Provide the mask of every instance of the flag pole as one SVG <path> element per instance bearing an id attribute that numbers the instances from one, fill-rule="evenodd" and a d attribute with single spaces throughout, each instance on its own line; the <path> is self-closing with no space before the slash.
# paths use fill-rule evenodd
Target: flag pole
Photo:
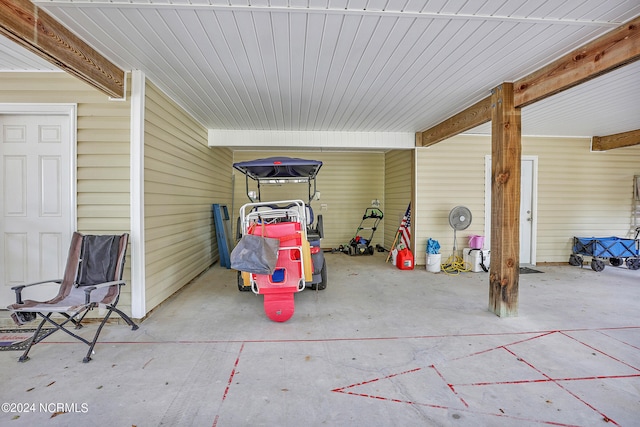
<path id="1" fill-rule="evenodd" d="M 410 202 L 397 230 L 395 238 L 388 256 L 385 262 L 388 262 L 389 258 L 390 258 L 398 240 L 398 237 L 402 234 L 402 240 L 408 247 L 409 242 L 404 242 L 405 236 L 403 233 L 403 226 L 405 230 L 406 230 L 410 222 L 410 212 L 411 204 Z M 410 239 L 410 235 L 406 239 Z"/>
<path id="2" fill-rule="evenodd" d="M 391 256 L 392 252 L 396 245 L 396 243 L 400 233 L 400 232 L 399 228 L 397 231 L 392 245 L 386 260 L 385 263 L 388 262 Z"/>

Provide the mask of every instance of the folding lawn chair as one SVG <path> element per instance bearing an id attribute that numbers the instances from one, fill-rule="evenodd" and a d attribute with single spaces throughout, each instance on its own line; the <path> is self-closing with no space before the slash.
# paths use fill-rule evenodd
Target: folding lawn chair
<path id="1" fill-rule="evenodd" d="M 12 313 L 12 317 L 17 324 L 21 325 L 40 316 L 42 320 L 34 333 L 30 343 L 19 361 L 23 362 L 29 359 L 28 354 L 32 346 L 42 341 L 56 331 L 60 330 L 90 346 L 83 363 L 89 362 L 95 345 L 103 327 L 114 310 L 122 317 L 133 330 L 139 329 L 137 325 L 124 313 L 116 307 L 118 302 L 121 288 L 125 283 L 122 278 L 129 235 L 85 235 L 75 232 L 72 238 L 63 279 L 44 281 L 12 287 L 16 294 L 16 303 L 7 307 Z M 92 342 L 70 331 L 67 327 L 73 325 L 78 329 L 83 328 L 81 323 L 90 310 L 103 305 L 107 310 L 98 327 Z M 22 300 L 22 292 L 32 286 L 45 284 L 46 283 L 60 283 L 60 288 L 57 296 L 47 301 Z M 46 323 L 56 327 L 40 336 L 42 328 Z M 61 314 L 61 318 L 52 317 L 53 313 Z"/>

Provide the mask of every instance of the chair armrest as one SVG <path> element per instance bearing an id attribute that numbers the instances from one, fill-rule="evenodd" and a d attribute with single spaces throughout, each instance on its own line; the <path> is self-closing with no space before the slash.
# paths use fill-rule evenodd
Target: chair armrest
<path id="1" fill-rule="evenodd" d="M 23 303 L 21 294 L 23 289 L 34 286 L 49 283 L 55 283 L 60 284 L 62 283 L 62 279 L 52 279 L 50 280 L 45 280 L 17 286 L 11 287 L 11 291 L 12 290 L 15 292 L 16 296 L 16 302 L 17 304 L 21 304 Z"/>
<path id="2" fill-rule="evenodd" d="M 85 288 L 85 292 L 88 290 L 90 292 L 96 289 L 115 285 L 124 285 L 127 283 L 123 280 L 119 280 L 117 281 L 113 281 L 96 284 L 87 286 L 83 286 L 81 287 Z"/>
<path id="3" fill-rule="evenodd" d="M 85 303 L 88 304 L 90 303 L 90 296 L 93 291 L 100 288 L 116 285 L 122 286 L 126 284 L 127 283 L 123 280 L 118 280 L 120 281 L 114 281 L 101 283 L 88 286 L 83 286 L 85 294 Z"/>
<path id="4" fill-rule="evenodd" d="M 20 289 L 20 290 L 24 288 L 42 284 L 49 283 L 55 283 L 60 284 L 62 283 L 62 279 L 53 279 L 51 280 L 45 280 L 17 286 L 11 287 L 11 290 L 16 290 Z"/>

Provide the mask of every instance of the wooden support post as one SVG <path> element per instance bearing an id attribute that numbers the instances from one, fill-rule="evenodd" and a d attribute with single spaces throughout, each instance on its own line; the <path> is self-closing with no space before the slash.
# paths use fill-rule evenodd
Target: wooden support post
<path id="1" fill-rule="evenodd" d="M 513 83 L 504 83 L 493 91 L 491 97 L 492 123 L 491 236 L 491 251 L 489 309 L 500 317 L 517 316 L 518 310 L 519 262 L 519 228 L 521 172 L 521 110 L 514 106 Z"/>

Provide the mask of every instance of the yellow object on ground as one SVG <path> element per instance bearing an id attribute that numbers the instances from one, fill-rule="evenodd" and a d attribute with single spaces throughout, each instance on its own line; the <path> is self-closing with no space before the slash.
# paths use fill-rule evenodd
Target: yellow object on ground
<path id="1" fill-rule="evenodd" d="M 251 286 L 250 277 L 250 273 L 248 272 L 243 272 L 245 271 L 241 272 L 241 273 L 243 281 L 245 287 L 249 287 Z"/>
<path id="2" fill-rule="evenodd" d="M 302 246 L 303 262 L 305 282 L 311 282 L 313 277 L 312 278 L 313 273 L 312 269 L 311 254 L 310 244 L 305 238 L 303 241 Z"/>

